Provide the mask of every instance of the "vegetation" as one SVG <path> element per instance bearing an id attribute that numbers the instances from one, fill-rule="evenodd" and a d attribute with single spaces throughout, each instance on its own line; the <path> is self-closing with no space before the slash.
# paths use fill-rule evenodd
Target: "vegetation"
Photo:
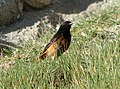
<path id="1" fill-rule="evenodd" d="M 24 44 L 22 49 L 13 50 L 10 55 L 7 55 L 3 57 L 0 61 L 1 65 L 6 63 L 7 62 L 15 62 L 10 66 L 6 68 L 5 66 L 0 68 L 0 88 L 3 89 L 57 89 L 55 88 L 62 89 L 119 89 L 120 87 L 120 34 L 115 34 L 111 35 L 111 32 L 106 32 L 106 29 L 119 25 L 120 25 L 120 6 L 114 6 L 96 13 L 91 15 L 92 16 L 85 19 L 81 19 L 72 29 L 71 31 L 72 35 L 72 41 L 69 50 L 64 54 L 55 60 L 51 60 L 51 58 L 46 58 L 48 59 L 42 60 L 38 59 L 37 55 L 42 51 L 43 46 L 47 43 L 49 39 L 53 34 L 49 32 L 48 32 L 42 37 L 38 40 L 33 42 L 31 42 Z"/>

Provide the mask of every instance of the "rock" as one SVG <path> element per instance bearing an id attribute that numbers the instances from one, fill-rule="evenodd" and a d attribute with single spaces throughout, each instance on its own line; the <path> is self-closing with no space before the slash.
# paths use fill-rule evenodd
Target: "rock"
<path id="1" fill-rule="evenodd" d="M 22 29 L 18 29 L 17 31 L 13 31 L 7 34 L 3 34 L 5 35 L 3 37 L 0 33 L 0 37 L 2 40 L 3 41 L 0 40 L 0 43 L 5 44 L 5 45 L 8 44 L 9 41 L 9 46 L 11 46 L 15 48 L 16 48 L 16 45 L 18 45 L 18 44 L 32 40 L 34 40 L 39 37 L 37 37 L 39 34 L 39 30 L 40 30 L 39 26 L 40 22 L 39 21 L 37 22 L 32 26 L 28 26 Z M 7 29 L 6 27 L 7 32 L 8 31 L 10 27 Z M 11 44 L 12 42 L 13 44 Z M 13 45 L 14 43 L 15 45 Z"/>
<path id="2" fill-rule="evenodd" d="M 24 0 L 27 4 L 36 8 L 41 8 L 50 4 L 52 0 Z"/>
<path id="3" fill-rule="evenodd" d="M 21 1 L 19 0 L 0 0 L 0 26 L 6 25 L 15 20 L 19 18 L 21 13 L 22 13 L 23 5 Z"/>
<path id="4" fill-rule="evenodd" d="M 5 27 L 0 28 L 0 38 L 5 41 L 10 42 L 14 44 L 19 45 L 30 40 L 30 41 L 37 40 L 35 39 L 39 37 L 39 35 L 42 36 L 41 34 L 43 31 L 43 35 L 44 34 L 44 30 L 48 30 L 46 32 L 52 31 L 54 35 L 54 30 L 59 28 L 60 23 L 65 20 L 70 20 L 74 22 L 72 23 L 78 23 L 81 19 L 79 18 L 85 18 L 89 17 L 93 12 L 94 15 L 94 12 L 99 12 L 99 10 L 103 9 L 107 7 L 108 7 L 111 2 L 109 1 L 112 1 L 112 4 L 113 6 L 116 0 L 69 0 L 51 0 L 52 2 L 52 4 L 48 7 L 44 9 L 40 10 L 29 11 L 24 14 L 19 21 L 14 24 L 10 25 L 12 26 Z M 81 35 L 83 36 L 87 36 L 86 34 L 82 33 Z M 96 1 L 100 1 L 101 2 L 96 2 Z M 53 29 L 54 28 L 56 29 Z"/>

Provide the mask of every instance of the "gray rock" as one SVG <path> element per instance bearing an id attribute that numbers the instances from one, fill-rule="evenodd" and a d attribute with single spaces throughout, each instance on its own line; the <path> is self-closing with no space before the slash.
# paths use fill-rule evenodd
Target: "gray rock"
<path id="1" fill-rule="evenodd" d="M 17 19 L 19 19 L 20 15 L 20 14 L 22 11 L 23 6 L 21 2 L 19 1 L 21 0 L 0 0 L 0 26 L 8 24 L 11 22 L 12 22 Z"/>
<path id="2" fill-rule="evenodd" d="M 79 22 L 80 18 L 83 17 L 85 18 L 90 16 L 92 12 L 98 11 L 103 8 L 105 8 L 110 4 L 112 3 L 112 6 L 115 2 L 115 0 L 102 0 L 104 1 L 98 0 L 64 0 L 53 0 L 52 4 L 44 9 L 35 11 L 25 12 L 25 14 L 21 17 L 20 21 L 19 21 L 12 25 L 8 27 L 0 28 L 1 29 L 1 33 L 0 38 L 5 41 L 11 42 L 17 45 L 19 45 L 21 42 L 25 41 L 25 42 L 30 40 L 33 41 L 41 31 L 46 30 L 47 30 L 47 33 L 52 27 L 52 31 L 54 30 L 53 27 L 58 29 L 59 26 L 62 21 L 67 20 L 71 20 L 75 23 Z"/>
<path id="3" fill-rule="evenodd" d="M 24 0 L 25 2 L 31 6 L 35 7 L 36 8 L 44 8 L 42 7 L 46 6 L 50 4 L 52 0 Z"/>

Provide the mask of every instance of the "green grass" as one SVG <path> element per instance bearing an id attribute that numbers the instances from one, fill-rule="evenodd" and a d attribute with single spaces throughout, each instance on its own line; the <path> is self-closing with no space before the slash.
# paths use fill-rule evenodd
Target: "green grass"
<path id="1" fill-rule="evenodd" d="M 11 55 L 5 56 L 1 60 L 1 64 L 5 62 L 6 61 L 15 61 L 15 64 L 7 68 L 0 68 L 0 89 L 57 89 L 55 88 L 62 89 L 120 89 L 120 44 L 119 40 L 120 36 L 119 34 L 115 36 L 115 39 L 112 39 L 109 34 L 105 32 L 105 29 L 116 25 L 120 25 L 120 21 L 119 21 L 117 16 L 120 16 L 120 6 L 116 6 L 109 9 L 105 9 L 105 10 L 91 16 L 91 17 L 84 19 L 80 20 L 72 29 L 72 41 L 68 51 L 57 59 L 55 60 L 51 60 L 51 58 L 46 58 L 48 59 L 42 60 L 38 59 L 37 56 L 42 50 L 42 49 L 45 43 L 46 44 L 49 39 L 49 38 L 53 36 L 53 34 L 43 34 L 45 35 L 38 40 L 40 41 L 30 42 L 24 45 L 22 49 L 20 49 L 12 51 Z M 103 29 L 101 30 L 98 29 Z M 83 33 L 84 35 L 81 34 Z"/>

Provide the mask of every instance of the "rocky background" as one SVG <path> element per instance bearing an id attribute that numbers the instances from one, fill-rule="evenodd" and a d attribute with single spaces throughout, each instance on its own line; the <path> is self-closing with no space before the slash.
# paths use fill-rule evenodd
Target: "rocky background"
<path id="1" fill-rule="evenodd" d="M 41 35 L 42 31 L 45 30 L 51 29 L 53 32 L 53 28 L 57 30 L 58 26 L 62 21 L 69 20 L 74 21 L 72 22 L 76 23 L 80 20 L 77 17 L 85 18 L 90 16 L 93 13 L 99 11 L 99 10 L 104 8 L 111 4 L 114 4 L 116 0 L 0 0 L 0 45 L 6 44 L 14 46 L 16 45 L 20 45 L 21 42 L 25 42 L 32 39 L 33 40 Z M 118 26 L 118 30 L 120 27 L 120 26 Z"/>

